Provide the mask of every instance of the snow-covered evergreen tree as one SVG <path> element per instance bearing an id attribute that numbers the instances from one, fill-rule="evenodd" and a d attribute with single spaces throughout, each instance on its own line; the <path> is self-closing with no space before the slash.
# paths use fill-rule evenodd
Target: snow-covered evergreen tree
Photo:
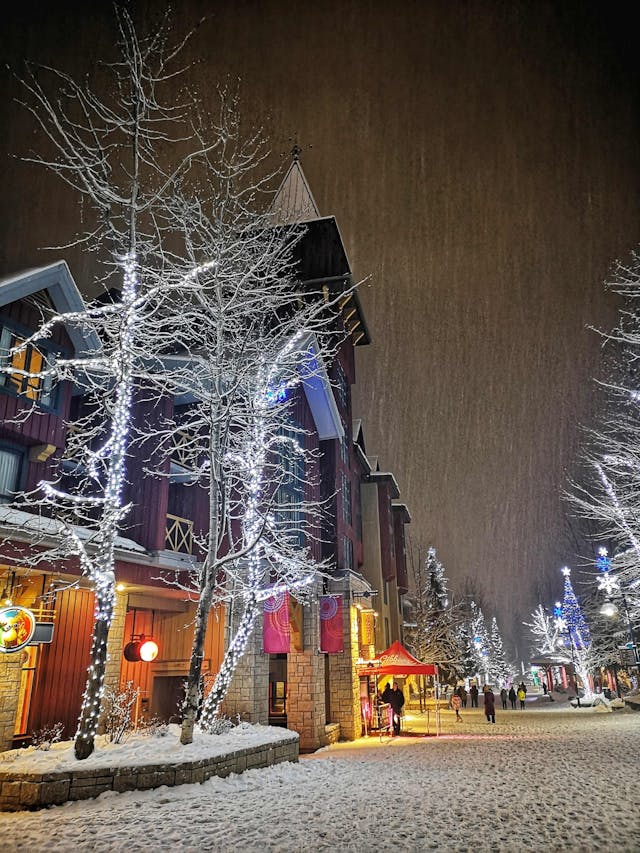
<path id="1" fill-rule="evenodd" d="M 436 550 L 433 546 L 429 546 L 424 561 L 414 555 L 410 556 L 413 578 L 415 628 L 408 629 L 406 633 L 407 644 L 414 655 L 424 662 L 439 663 L 442 680 L 451 679 L 462 673 L 462 652 L 460 640 L 460 628 L 464 620 L 464 615 L 460 606 L 453 606 L 448 597 L 448 586 L 444 567 L 438 558 Z"/>
<path id="2" fill-rule="evenodd" d="M 472 651 L 476 673 L 482 677 L 486 682 L 490 677 L 490 639 L 482 609 L 473 601 L 469 604 L 471 609 L 470 629 L 472 644 Z"/>
<path id="3" fill-rule="evenodd" d="M 490 650 L 489 659 L 489 672 L 491 680 L 496 686 L 501 687 L 508 681 L 511 672 L 511 668 L 506 658 L 503 641 L 498 626 L 495 615 L 492 620 L 489 641 Z"/>

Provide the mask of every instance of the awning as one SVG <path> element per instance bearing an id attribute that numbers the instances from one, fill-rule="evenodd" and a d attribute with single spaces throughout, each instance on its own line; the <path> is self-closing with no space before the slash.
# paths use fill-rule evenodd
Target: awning
<path id="1" fill-rule="evenodd" d="M 420 675 L 437 675 L 437 665 L 422 663 L 410 654 L 398 640 L 385 651 L 372 660 L 358 666 L 358 675 L 366 675 L 374 673 L 378 675 L 397 675 L 401 676 Z"/>

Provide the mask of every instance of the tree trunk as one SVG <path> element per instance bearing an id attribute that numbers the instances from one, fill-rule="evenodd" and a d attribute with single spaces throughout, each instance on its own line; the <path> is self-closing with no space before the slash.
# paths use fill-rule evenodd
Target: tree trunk
<path id="1" fill-rule="evenodd" d="M 218 714 L 223 700 L 226 695 L 235 671 L 240 660 L 244 654 L 253 630 L 258 613 L 258 608 L 255 596 L 252 595 L 243 614 L 232 642 L 226 652 L 219 671 L 215 679 L 214 684 L 203 705 L 202 722 L 204 728 L 211 724 Z"/>
<path id="2" fill-rule="evenodd" d="M 198 604 L 196 615 L 196 621 L 190 661 L 190 667 L 186 685 L 183 707 L 183 716 L 180 741 L 184 746 L 193 742 L 193 732 L 201 700 L 201 684 L 203 653 L 209 613 L 211 606 L 213 590 L 209 584 L 202 591 Z"/>
<path id="3" fill-rule="evenodd" d="M 96 592 L 96 614 L 91 651 L 91 660 L 87 672 L 87 680 L 78 727 L 75 738 L 74 749 L 76 758 L 80 760 L 88 758 L 94 750 L 94 743 L 97 730 L 107 657 L 107 642 L 113 611 L 115 591 L 114 584 L 110 583 L 105 592 Z"/>

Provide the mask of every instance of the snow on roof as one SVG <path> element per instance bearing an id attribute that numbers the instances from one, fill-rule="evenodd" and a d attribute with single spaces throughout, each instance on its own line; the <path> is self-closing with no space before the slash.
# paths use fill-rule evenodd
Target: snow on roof
<path id="1" fill-rule="evenodd" d="M 5 505 L 0 505 L 0 525 L 5 525 L 10 528 L 9 535 L 17 530 L 39 534 L 46 537 L 56 538 L 60 536 L 61 527 L 60 523 L 53 519 L 27 512 Z M 143 546 L 133 540 L 118 535 L 115 542 L 116 548 L 145 555 L 146 550 Z M 80 525 L 73 528 L 81 540 L 87 541 L 95 536 L 95 531 Z"/>

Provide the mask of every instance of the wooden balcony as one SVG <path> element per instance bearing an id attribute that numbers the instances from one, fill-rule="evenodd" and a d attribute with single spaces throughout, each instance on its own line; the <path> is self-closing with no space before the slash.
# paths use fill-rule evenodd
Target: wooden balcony
<path id="1" fill-rule="evenodd" d="M 193 521 L 173 515 L 167 514 L 166 519 L 165 542 L 165 550 L 189 554 L 193 554 Z"/>

